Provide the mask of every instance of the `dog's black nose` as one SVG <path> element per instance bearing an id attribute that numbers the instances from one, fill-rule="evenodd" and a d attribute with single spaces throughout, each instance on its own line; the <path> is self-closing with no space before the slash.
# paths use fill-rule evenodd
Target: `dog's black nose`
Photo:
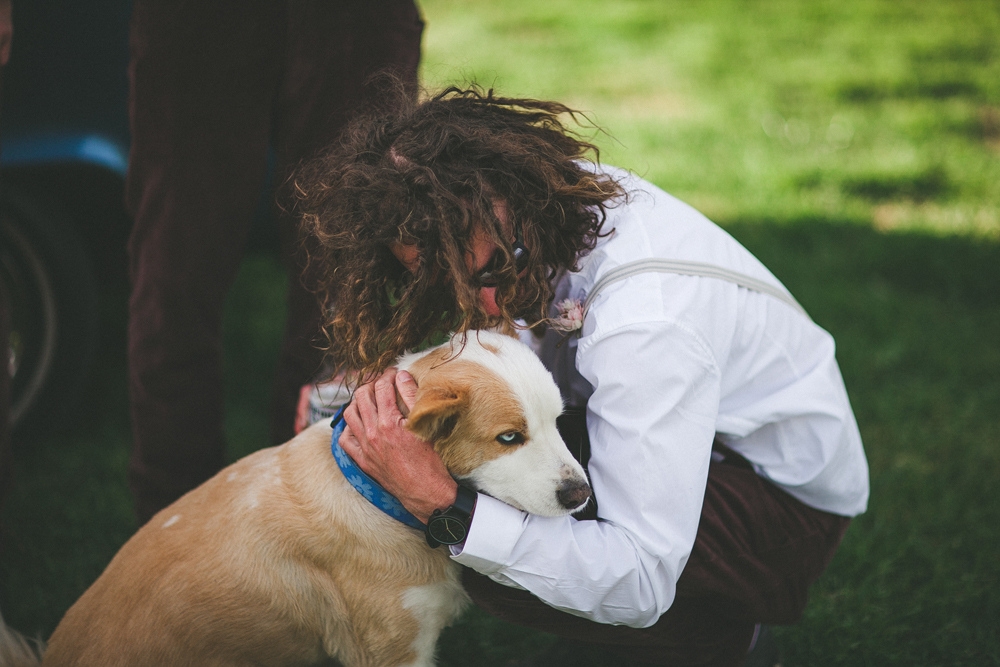
<path id="1" fill-rule="evenodd" d="M 559 502 L 564 508 L 569 509 L 577 508 L 582 505 L 591 497 L 592 493 L 590 486 L 584 481 L 579 479 L 568 479 L 562 481 L 557 488 L 557 497 Z"/>

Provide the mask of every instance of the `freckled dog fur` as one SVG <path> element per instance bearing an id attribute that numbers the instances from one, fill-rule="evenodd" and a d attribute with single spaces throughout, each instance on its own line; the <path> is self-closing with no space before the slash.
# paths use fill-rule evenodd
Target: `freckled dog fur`
<path id="1" fill-rule="evenodd" d="M 422 533 L 384 515 L 346 482 L 330 451 L 331 428 L 328 420 L 307 429 L 285 445 L 256 452 L 230 466 L 156 515 L 123 546 L 104 572 L 67 613 L 49 641 L 43 664 L 53 666 L 327 665 L 370 666 L 432 665 L 438 633 L 458 616 L 468 601 L 447 548 L 429 549 Z M 560 483 L 585 481 L 583 469 L 573 460 L 556 431 L 555 420 L 563 406 L 551 377 L 528 349 L 513 338 L 490 332 L 472 332 L 464 339 L 400 359 L 400 367 L 410 370 L 419 387 L 408 427 L 433 443 L 451 473 L 463 483 L 529 512 L 551 516 L 571 513 L 556 497 Z M 500 434 L 517 434 L 512 445 L 497 441 Z"/>

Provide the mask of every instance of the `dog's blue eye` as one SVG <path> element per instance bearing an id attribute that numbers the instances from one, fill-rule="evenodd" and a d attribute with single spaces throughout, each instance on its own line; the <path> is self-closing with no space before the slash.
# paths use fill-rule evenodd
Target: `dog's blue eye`
<path id="1" fill-rule="evenodd" d="M 516 431 L 511 431 L 500 434 L 495 439 L 500 443 L 506 445 L 514 445 L 524 443 L 524 438 L 522 434 Z"/>

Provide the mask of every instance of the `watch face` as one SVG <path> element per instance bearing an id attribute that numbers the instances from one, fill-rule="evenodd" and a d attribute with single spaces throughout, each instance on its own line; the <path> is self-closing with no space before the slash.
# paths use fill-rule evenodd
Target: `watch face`
<path id="1" fill-rule="evenodd" d="M 452 545 L 459 544 L 465 540 L 467 532 L 466 524 L 459 519 L 451 516 L 444 515 L 433 517 L 428 524 L 427 529 L 428 533 L 439 543 L 447 545 Z"/>

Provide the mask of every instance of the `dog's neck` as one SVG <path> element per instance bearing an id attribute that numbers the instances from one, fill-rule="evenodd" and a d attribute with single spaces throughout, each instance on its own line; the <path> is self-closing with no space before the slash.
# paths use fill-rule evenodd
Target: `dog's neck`
<path id="1" fill-rule="evenodd" d="M 407 510 L 400 501 L 364 472 L 339 444 L 339 439 L 345 427 L 343 413 L 348 405 L 344 404 L 332 420 L 333 431 L 331 441 L 331 450 L 337 464 L 347 481 L 367 500 L 387 515 L 413 528 L 423 531 L 427 527 Z"/>

